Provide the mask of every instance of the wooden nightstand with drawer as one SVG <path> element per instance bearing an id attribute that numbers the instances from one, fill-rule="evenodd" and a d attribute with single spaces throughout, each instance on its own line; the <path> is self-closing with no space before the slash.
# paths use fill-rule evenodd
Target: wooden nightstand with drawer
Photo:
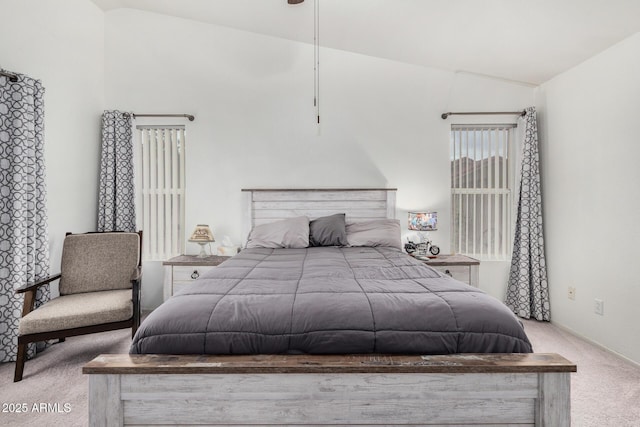
<path id="1" fill-rule="evenodd" d="M 438 255 L 440 256 L 423 262 L 433 268 L 458 280 L 475 287 L 479 287 L 479 269 L 480 261 L 470 257 L 462 255 Z"/>
<path id="2" fill-rule="evenodd" d="M 226 260 L 230 259 L 230 257 L 213 255 L 202 258 L 190 255 L 181 255 L 163 262 L 164 272 L 164 283 L 163 296 L 165 301 L 177 291 L 193 282 L 206 272 L 214 268 Z"/>

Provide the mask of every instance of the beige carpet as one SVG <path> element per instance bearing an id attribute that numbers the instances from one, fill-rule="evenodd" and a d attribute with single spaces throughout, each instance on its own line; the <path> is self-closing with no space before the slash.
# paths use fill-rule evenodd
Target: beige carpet
<path id="1" fill-rule="evenodd" d="M 10 413 L 0 412 L 0 426 L 87 426 L 87 378 L 81 374 L 81 366 L 97 355 L 103 353 L 126 353 L 130 342 L 130 330 L 123 330 L 66 339 L 66 343 L 56 344 L 26 363 L 23 382 L 13 383 L 14 363 L 0 364 L 0 403 L 27 403 L 28 413 Z M 572 377 L 572 425 L 576 427 L 640 427 L 640 368 L 569 334 L 547 323 L 525 320 L 525 327 L 536 352 L 556 352 L 577 363 L 579 372 Z M 51 404 L 44 413 L 34 411 L 34 404 L 40 409 L 40 403 Z M 71 407 L 65 414 L 65 403 Z"/>
<path id="2" fill-rule="evenodd" d="M 578 372 L 572 375 L 571 385 L 572 427 L 640 427 L 640 367 L 610 353 L 548 323 L 529 320 L 524 322 L 525 329 L 534 347 L 534 352 L 551 353 L 558 353 L 577 364 Z"/>
<path id="3" fill-rule="evenodd" d="M 81 367 L 95 356 L 104 353 L 127 353 L 130 343 L 131 329 L 121 330 L 68 338 L 62 343 L 55 344 L 39 354 L 33 359 L 26 362 L 22 382 L 13 383 L 15 363 L 5 363 L 0 365 L 0 403 L 27 403 L 28 413 L 8 413 L 0 412 L 0 426 L 29 426 L 52 427 L 88 426 L 88 414 L 87 401 L 88 379 L 81 372 Z M 55 412 L 33 412 L 33 405 L 41 403 L 59 404 L 59 413 L 55 407 L 49 408 Z M 65 413 L 65 404 L 70 404 L 70 411 Z"/>

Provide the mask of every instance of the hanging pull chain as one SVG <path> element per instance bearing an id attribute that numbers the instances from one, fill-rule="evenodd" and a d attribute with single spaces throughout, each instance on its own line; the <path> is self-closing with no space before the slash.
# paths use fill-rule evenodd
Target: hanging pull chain
<path id="1" fill-rule="evenodd" d="M 320 135 L 320 72 L 319 68 L 320 48 L 319 31 L 320 33 L 319 16 L 319 0 L 314 0 L 314 104 L 318 127 L 317 130 L 317 134 Z"/>

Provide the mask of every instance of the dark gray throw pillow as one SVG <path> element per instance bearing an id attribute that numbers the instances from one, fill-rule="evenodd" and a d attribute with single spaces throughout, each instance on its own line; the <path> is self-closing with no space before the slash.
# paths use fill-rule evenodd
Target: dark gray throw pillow
<path id="1" fill-rule="evenodd" d="M 341 213 L 315 219 L 309 222 L 309 246 L 347 246 L 348 242 L 346 234 L 345 218 L 345 214 Z"/>

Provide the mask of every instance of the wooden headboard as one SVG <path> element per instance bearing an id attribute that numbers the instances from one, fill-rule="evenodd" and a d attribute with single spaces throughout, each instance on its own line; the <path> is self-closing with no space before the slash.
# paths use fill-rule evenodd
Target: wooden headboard
<path id="1" fill-rule="evenodd" d="M 307 216 L 311 219 L 337 213 L 345 213 L 347 221 L 352 222 L 386 218 L 396 219 L 396 188 L 333 188 L 331 189 L 242 189 L 243 195 L 243 242 L 245 242 L 253 226 L 297 216 Z"/>

